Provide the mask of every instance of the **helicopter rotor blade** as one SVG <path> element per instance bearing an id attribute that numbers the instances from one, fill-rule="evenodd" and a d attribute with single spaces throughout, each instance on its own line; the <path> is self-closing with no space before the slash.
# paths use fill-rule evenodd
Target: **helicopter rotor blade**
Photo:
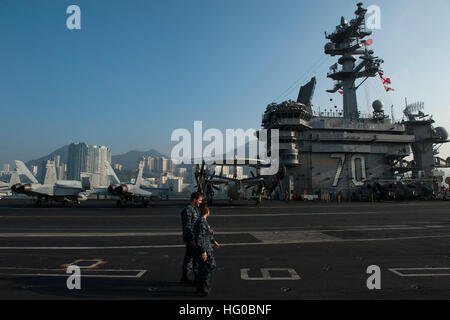
<path id="1" fill-rule="evenodd" d="M 200 168 L 198 164 L 196 164 L 195 169 L 194 175 L 196 182 L 197 184 L 199 180 L 199 178 Z"/>

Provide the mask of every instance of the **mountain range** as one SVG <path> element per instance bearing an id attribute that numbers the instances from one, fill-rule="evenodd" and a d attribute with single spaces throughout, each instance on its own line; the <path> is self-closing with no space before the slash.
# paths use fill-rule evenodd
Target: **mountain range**
<path id="1" fill-rule="evenodd" d="M 117 163 L 123 165 L 123 170 L 134 170 L 137 168 L 138 164 L 142 157 L 149 158 L 147 157 L 157 158 L 161 158 L 163 157 L 168 158 L 167 156 L 153 149 L 147 151 L 130 151 L 124 154 L 112 156 L 112 163 L 115 164 Z"/>
<path id="2" fill-rule="evenodd" d="M 143 157 L 147 158 L 148 157 L 159 158 L 163 157 L 168 158 L 168 157 L 154 149 L 147 151 L 138 151 L 134 150 L 120 155 L 112 155 L 112 164 L 119 164 L 123 165 L 123 170 L 135 170 L 141 158 Z M 48 160 L 53 160 L 56 156 L 60 155 L 60 162 L 67 164 L 68 160 L 68 156 L 69 144 L 58 149 L 47 155 L 37 159 L 29 161 L 26 163 L 28 167 L 35 165 L 40 165 Z"/>

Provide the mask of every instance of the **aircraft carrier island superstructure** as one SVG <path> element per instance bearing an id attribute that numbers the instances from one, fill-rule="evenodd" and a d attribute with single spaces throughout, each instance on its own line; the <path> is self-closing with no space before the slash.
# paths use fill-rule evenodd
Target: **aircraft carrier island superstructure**
<path id="1" fill-rule="evenodd" d="M 369 49 L 364 38 L 370 35 L 372 31 L 365 29 L 365 15 L 367 10 L 363 8 L 362 3 L 357 3 L 356 18 L 349 22 L 342 16 L 340 24 L 333 33 L 325 36 L 329 41 L 325 46 L 325 54 L 338 57 L 338 62 L 332 66 L 327 76 L 334 81 L 334 87 L 327 92 L 333 93 L 340 91 L 343 98 L 343 111 L 314 114 L 311 103 L 316 83 L 315 78 L 301 88 L 297 101 L 287 101 L 268 105 L 263 116 L 262 127 L 266 129 L 279 129 L 280 139 L 280 160 L 287 168 L 288 175 L 284 183 L 292 195 L 316 195 L 330 199 L 344 199 L 365 200 L 373 198 L 406 198 L 414 196 L 432 196 L 436 191 L 436 181 L 435 172 L 436 166 L 449 167 L 449 159 L 435 158 L 437 145 L 448 142 L 447 132 L 442 128 L 435 129 L 432 125 L 434 121 L 423 113 L 423 106 L 419 104 L 408 105 L 404 112 L 407 120 L 397 124 L 384 113 L 382 101 L 377 100 L 372 103 L 373 115 L 363 117 L 358 110 L 356 90 L 367 78 L 382 75 L 381 65 L 384 61 L 373 55 L 373 51 Z M 414 160 L 406 161 L 413 151 Z"/>

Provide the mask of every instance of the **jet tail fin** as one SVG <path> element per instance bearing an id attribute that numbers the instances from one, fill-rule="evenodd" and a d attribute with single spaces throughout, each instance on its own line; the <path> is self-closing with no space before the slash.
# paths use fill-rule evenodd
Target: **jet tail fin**
<path id="1" fill-rule="evenodd" d="M 111 165 L 107 160 L 105 163 L 106 171 L 109 181 L 110 184 L 119 185 L 120 183 L 120 181 L 115 172 L 111 166 Z"/>
<path id="2" fill-rule="evenodd" d="M 13 171 L 10 178 L 9 185 L 10 189 L 13 185 L 19 184 L 21 183 L 18 172 L 16 171 L 18 170 L 14 171 Z"/>
<path id="3" fill-rule="evenodd" d="M 16 170 L 19 177 L 20 182 L 23 183 L 33 183 L 37 184 L 38 182 L 36 178 L 33 175 L 22 161 L 16 160 L 15 159 Z"/>
<path id="4" fill-rule="evenodd" d="M 313 77 L 307 84 L 301 87 L 299 93 L 298 97 L 297 102 L 301 103 L 307 106 L 311 106 L 311 102 L 313 97 L 317 82 L 315 77 Z"/>
<path id="5" fill-rule="evenodd" d="M 56 183 L 57 181 L 56 173 L 55 162 L 50 160 L 48 160 L 46 166 L 46 172 L 44 180 L 44 185 L 51 185 Z"/>
<path id="6" fill-rule="evenodd" d="M 144 165 L 144 161 L 140 161 L 139 165 L 138 169 L 139 168 L 137 177 L 135 182 L 135 186 L 139 188 L 141 186 L 142 180 L 143 171 Z"/>

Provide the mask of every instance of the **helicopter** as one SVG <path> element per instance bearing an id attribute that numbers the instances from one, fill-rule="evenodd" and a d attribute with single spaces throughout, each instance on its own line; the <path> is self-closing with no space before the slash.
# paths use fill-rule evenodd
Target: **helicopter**
<path id="1" fill-rule="evenodd" d="M 235 158 L 230 161 L 225 161 L 221 163 L 213 162 L 210 164 L 220 167 L 220 171 L 217 175 L 217 170 L 213 173 L 211 173 L 204 160 L 201 165 L 197 163 L 194 175 L 197 185 L 196 184 L 197 191 L 205 196 L 207 203 L 211 206 L 214 198 L 215 190 L 220 191 L 222 186 L 225 190 L 229 201 L 240 200 L 244 200 L 248 199 L 247 190 L 251 189 L 252 196 L 256 199 L 256 203 L 260 204 L 265 196 L 271 197 L 274 191 L 278 188 L 287 201 L 288 197 L 284 189 L 282 182 L 286 174 L 286 166 L 280 166 L 279 170 L 276 174 L 270 175 L 265 175 L 261 174 L 261 168 L 269 165 L 258 159 L 241 159 Z M 240 179 L 238 177 L 236 169 L 238 165 L 245 165 L 254 168 L 256 172 L 250 171 L 252 177 Z M 233 177 L 227 176 L 223 174 L 223 169 L 227 166 L 235 167 Z"/>

